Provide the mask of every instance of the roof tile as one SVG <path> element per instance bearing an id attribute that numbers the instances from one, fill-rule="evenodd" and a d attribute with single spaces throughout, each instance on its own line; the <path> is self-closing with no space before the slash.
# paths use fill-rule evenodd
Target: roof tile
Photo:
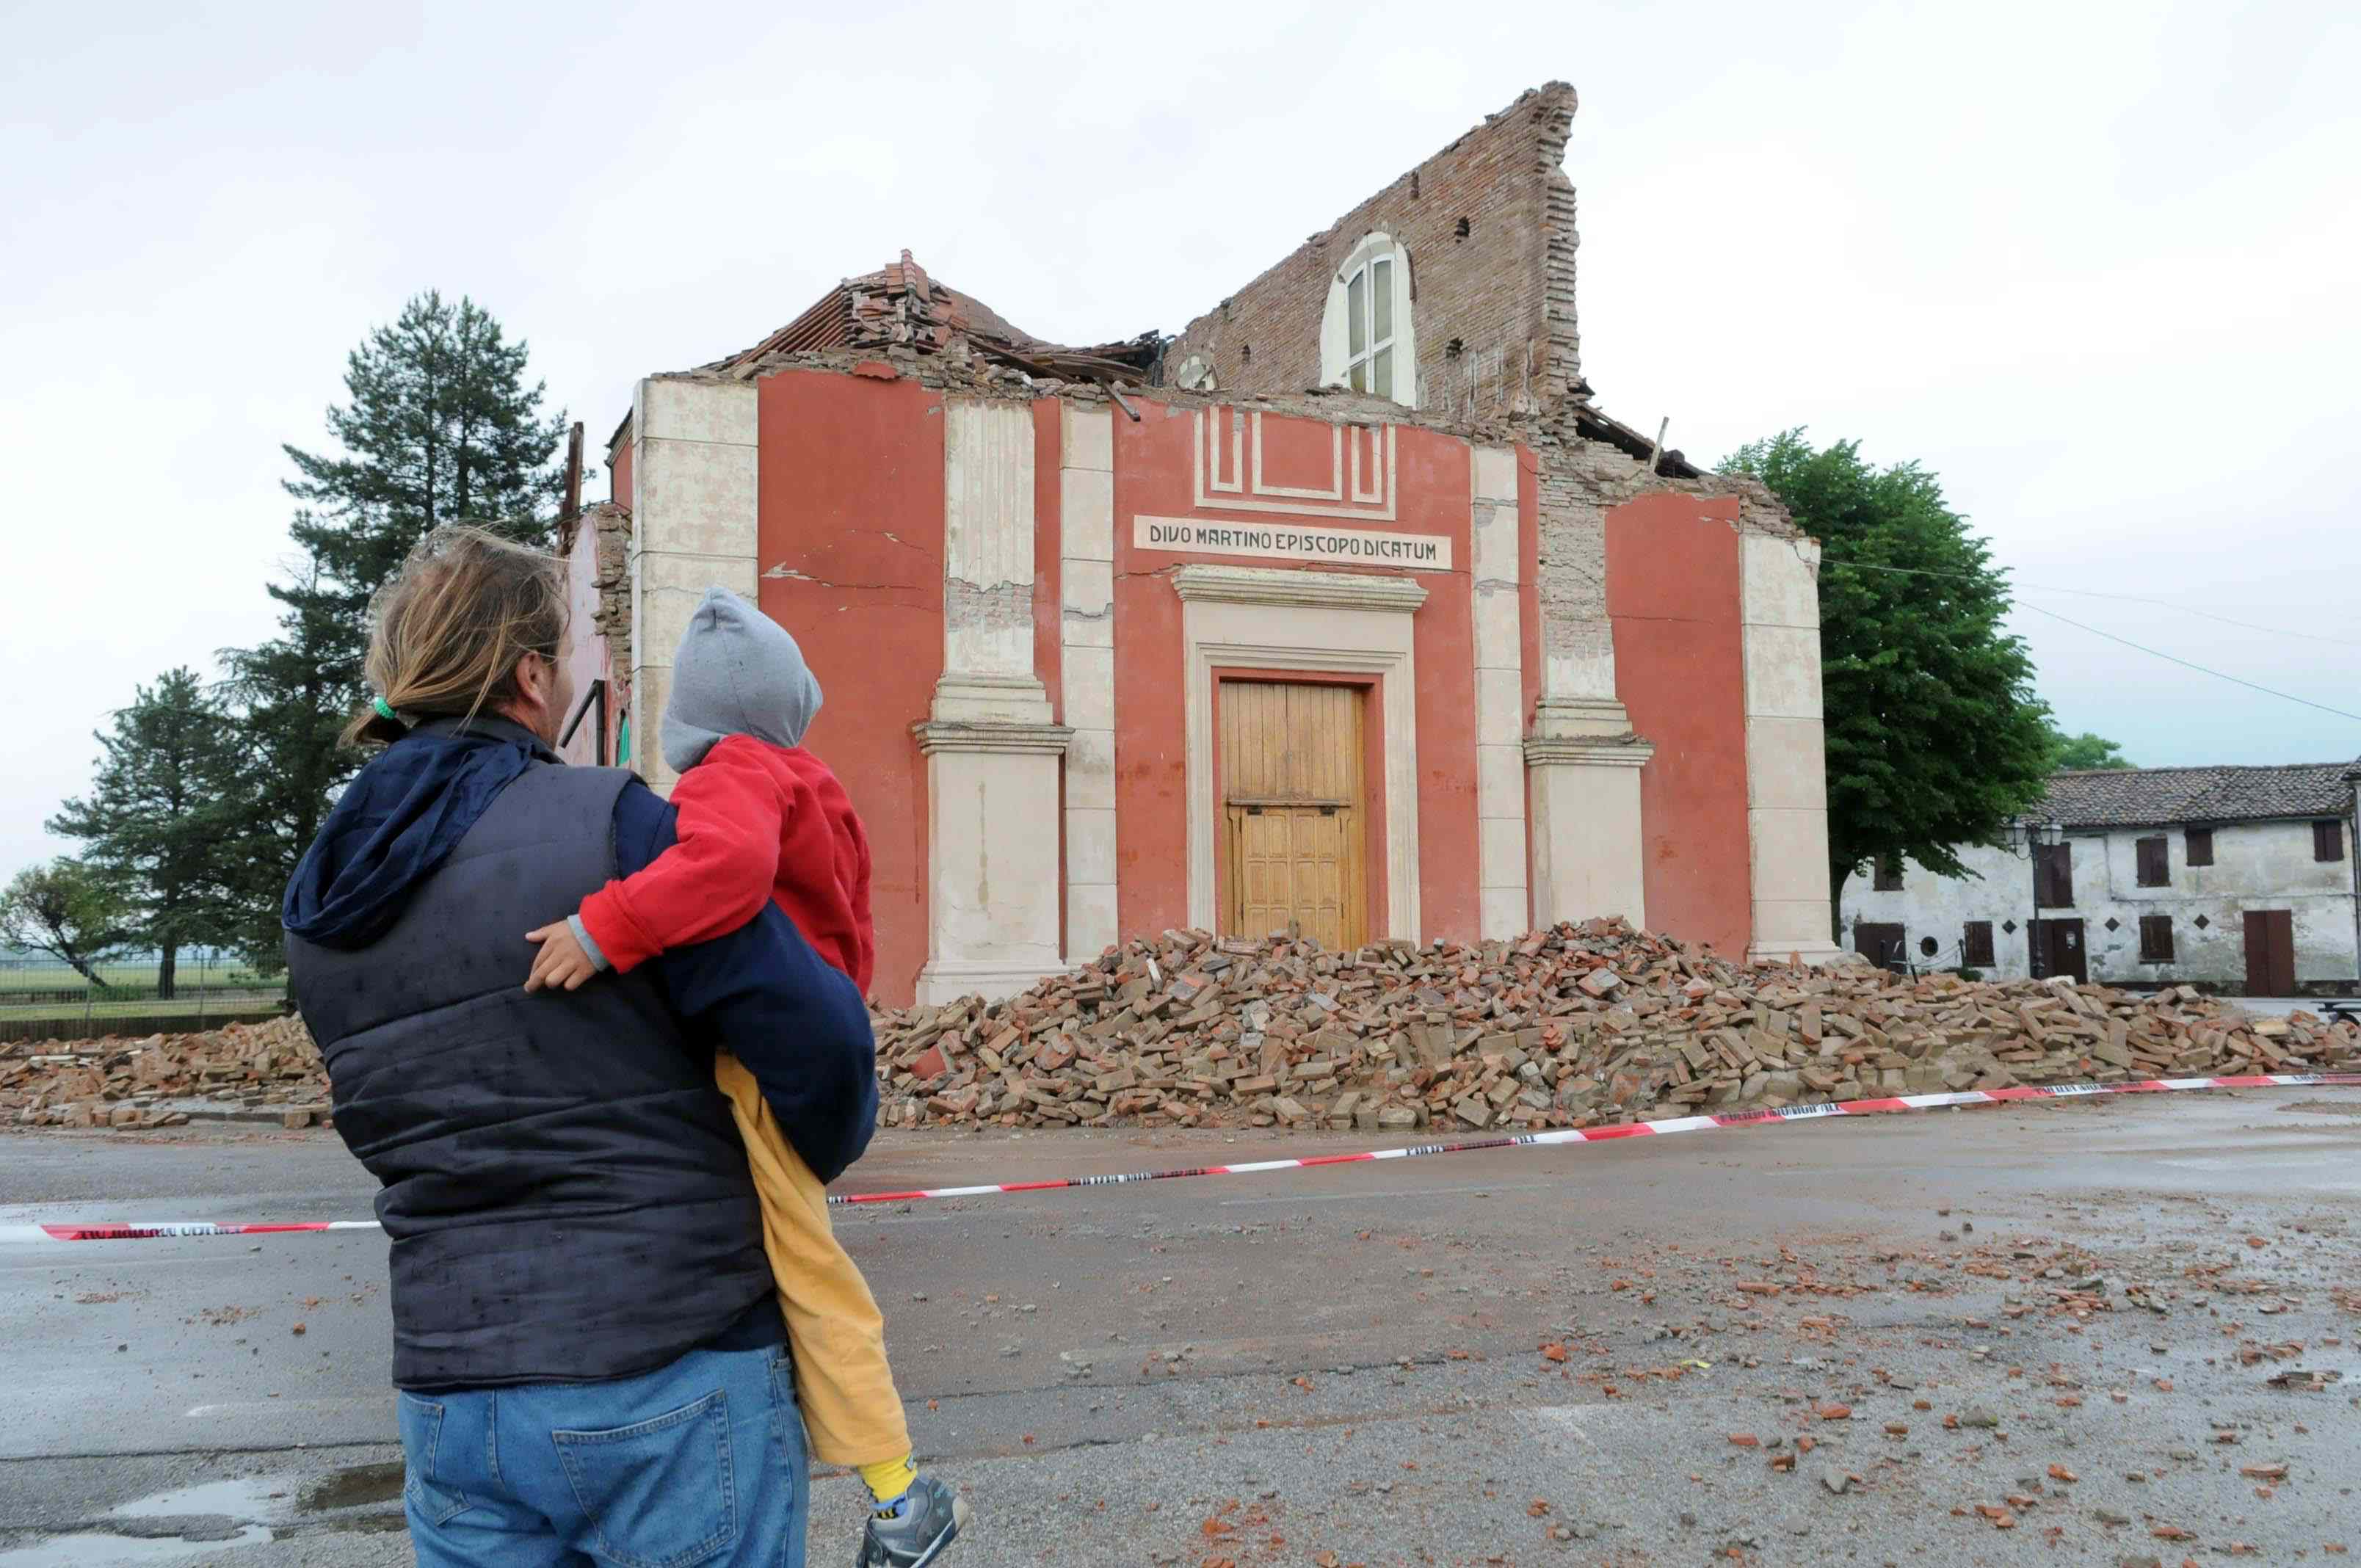
<path id="1" fill-rule="evenodd" d="M 2061 772 L 2052 776 L 2041 812 L 2070 828 L 2103 828 L 2341 816 L 2353 810 L 2354 793 L 2345 775 L 2361 769 L 2361 762 L 2268 766 L 2220 766 Z"/>

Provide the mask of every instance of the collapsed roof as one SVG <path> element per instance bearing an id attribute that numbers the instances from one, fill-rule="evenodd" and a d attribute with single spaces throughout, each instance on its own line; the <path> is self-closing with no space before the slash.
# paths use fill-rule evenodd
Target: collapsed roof
<path id="1" fill-rule="evenodd" d="M 1163 338 L 1151 331 L 1128 341 L 1080 347 L 1052 344 L 1020 330 L 981 302 L 932 279 L 905 248 L 898 260 L 879 270 L 843 280 L 796 319 L 749 348 L 699 369 L 737 378 L 750 378 L 788 356 L 825 349 L 884 351 L 899 345 L 930 356 L 963 348 L 1043 377 L 1069 380 L 1151 382 L 1160 367 Z"/>
<path id="2" fill-rule="evenodd" d="M 1046 379 L 1092 382 L 1121 390 L 1164 385 L 1164 350 L 1170 339 L 1153 330 L 1124 341 L 1081 346 L 1053 344 L 1022 331 L 981 301 L 932 279 L 905 248 L 898 260 L 878 270 L 842 280 L 800 315 L 746 349 L 697 368 L 702 373 L 749 380 L 798 355 L 825 350 L 884 352 L 899 346 L 922 355 L 972 354 Z M 1658 475 L 1678 478 L 1700 477 L 1705 471 L 1590 403 L 1590 388 L 1578 383 L 1575 416 L 1579 433 L 1652 465 Z"/>

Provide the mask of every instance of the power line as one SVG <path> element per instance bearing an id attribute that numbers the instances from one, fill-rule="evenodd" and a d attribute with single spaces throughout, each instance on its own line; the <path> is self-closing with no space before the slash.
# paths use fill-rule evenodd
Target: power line
<path id="1" fill-rule="evenodd" d="M 2186 605 L 2156 598 L 2102 591 L 2011 582 L 2008 586 L 2014 591 L 2065 594 L 2155 606 L 2250 630 L 2347 647 L 2361 647 L 2361 641 L 2328 637 L 2287 629 L 2246 622 Z M 1982 580 L 1974 574 L 1895 566 L 1846 560 L 1824 559 L 1823 565 L 1851 569 L 1974 581 Z"/>
<path id="2" fill-rule="evenodd" d="M 2219 678 L 2249 689 L 2361 723 L 2361 716 L 2275 689 L 2167 653 L 2030 603 L 2020 607 L 2190 670 Z M 2254 625 L 2164 601 L 2083 589 L 2045 588 L 2035 591 L 2059 592 L 2158 605 L 2247 629 L 2347 646 L 2361 646 L 2361 643 Z M 1821 565 L 1907 575 L 1980 580 L 1973 574 L 1892 566 L 1850 561 L 1824 559 Z"/>
<path id="3" fill-rule="evenodd" d="M 2361 723 L 2361 715 L 2336 708 L 2271 688 L 2192 663 L 2076 620 L 2037 606 L 2027 605 L 2023 607 L 2089 632 L 2196 672 L 2214 676 L 2264 694 L 2279 697 Z"/>

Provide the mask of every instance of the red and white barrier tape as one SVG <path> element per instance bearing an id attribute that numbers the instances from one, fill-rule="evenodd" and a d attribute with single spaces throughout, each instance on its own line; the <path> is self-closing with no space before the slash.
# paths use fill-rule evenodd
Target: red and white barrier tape
<path id="1" fill-rule="evenodd" d="M 1478 1151 L 1615 1141 L 1626 1138 L 1755 1126 L 1838 1116 L 1880 1114 L 2048 1099 L 2244 1088 L 2361 1085 L 2361 1072 L 2171 1079 L 2108 1083 L 2087 1082 L 1895 1096 L 1646 1121 L 1581 1129 L 1561 1129 L 1473 1140 L 1215 1166 L 1052 1179 L 1038 1181 L 830 1195 L 829 1205 L 863 1205 L 1110 1186 L 1200 1177 L 1243 1175 Z M 269 1223 L 194 1222 L 0 1225 L 0 1242 L 106 1241 L 379 1229 L 373 1220 Z"/>
<path id="2" fill-rule="evenodd" d="M 0 1243 L 49 1241 L 79 1242 L 374 1230 L 382 1229 L 379 1220 L 285 1223 L 136 1222 L 0 1225 Z"/>

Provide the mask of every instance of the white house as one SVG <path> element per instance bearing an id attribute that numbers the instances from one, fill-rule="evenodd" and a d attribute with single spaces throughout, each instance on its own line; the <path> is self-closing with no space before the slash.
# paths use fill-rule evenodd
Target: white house
<path id="1" fill-rule="evenodd" d="M 1847 881 L 1839 907 L 1849 945 L 1875 961 L 1974 969 L 1998 980 L 2057 974 L 2129 987 L 2191 983 L 2236 995 L 2352 994 L 2361 980 L 2361 926 L 2356 925 L 2355 790 L 2361 764 L 2341 762 L 2267 767 L 2167 768 L 2059 773 L 2042 806 L 2015 829 L 2016 846 L 1970 846 L 1960 856 L 1973 875 L 1947 879 L 1915 863 L 1871 868 Z"/>

